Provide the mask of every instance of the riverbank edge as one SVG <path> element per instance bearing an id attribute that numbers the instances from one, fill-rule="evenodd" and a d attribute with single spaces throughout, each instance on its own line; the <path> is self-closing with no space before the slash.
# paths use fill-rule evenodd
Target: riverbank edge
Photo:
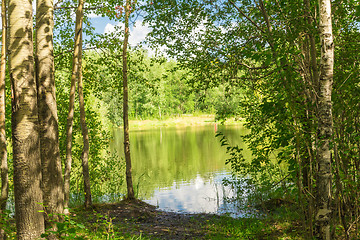
<path id="1" fill-rule="evenodd" d="M 289 218 L 285 215 L 269 215 L 258 218 L 254 217 L 242 218 L 234 218 L 225 215 L 221 216 L 213 214 L 202 213 L 200 214 L 189 214 L 161 211 L 154 206 L 138 200 L 129 201 L 125 200 L 116 203 L 109 203 L 95 204 L 90 208 L 86 209 L 82 206 L 69 209 L 69 214 L 63 216 L 64 221 L 56 224 L 59 230 L 54 232 L 49 230 L 45 233 L 44 237 L 50 234 L 55 235 L 57 239 L 99 240 L 104 239 L 130 239 L 134 240 L 153 239 L 166 239 L 170 240 L 191 239 L 289 239 L 300 240 L 307 239 L 303 236 L 304 232 L 303 226 L 297 219 Z M 16 239 L 15 220 L 9 217 L 5 222 L 1 221 L 0 227 L 5 230 L 9 239 Z"/>
<path id="2" fill-rule="evenodd" d="M 204 213 L 198 214 L 189 214 L 161 211 L 154 206 L 138 200 L 129 201 L 124 200 L 117 203 L 96 204 L 90 209 L 85 209 L 81 207 L 71 209 L 70 216 L 74 226 L 81 226 L 76 229 L 76 236 L 85 239 L 160 239 L 178 240 L 183 239 L 305 239 L 301 237 L 302 229 L 301 224 L 295 220 L 290 221 L 284 220 L 275 220 L 271 217 L 263 218 L 235 218 Z"/>
<path id="3" fill-rule="evenodd" d="M 215 115 L 209 114 L 198 115 L 188 114 L 184 114 L 178 116 L 170 117 L 163 119 L 131 119 L 129 122 L 130 130 L 143 130 L 162 127 L 177 127 L 198 126 L 211 125 L 218 124 L 233 125 L 244 124 L 244 119 L 230 118 L 225 121 L 215 121 Z M 120 125 L 119 128 L 123 128 Z"/>

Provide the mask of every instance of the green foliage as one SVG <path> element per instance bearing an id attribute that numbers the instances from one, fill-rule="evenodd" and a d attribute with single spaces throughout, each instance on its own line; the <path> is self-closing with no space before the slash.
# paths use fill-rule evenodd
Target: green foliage
<path id="1" fill-rule="evenodd" d="M 94 211 L 94 212 L 96 215 L 96 220 L 95 231 L 98 231 L 100 227 L 102 231 L 103 229 L 103 233 L 106 237 L 106 239 L 115 239 L 115 233 L 113 224 L 112 222 L 113 220 L 114 219 L 109 216 L 104 216 Z"/>
<path id="2" fill-rule="evenodd" d="M 239 103 L 243 97 L 242 90 L 235 86 L 230 86 L 227 82 L 216 87 L 207 90 L 204 102 L 205 109 L 208 109 L 216 114 L 215 119 L 224 122 L 229 118 L 234 117 L 240 117 L 240 108 Z"/>
<path id="3" fill-rule="evenodd" d="M 67 215 L 61 213 L 59 218 L 63 220 L 59 222 L 52 222 L 56 227 L 55 231 L 51 228 L 48 229 L 40 236 L 44 238 L 53 237 L 60 240 L 72 239 L 76 240 L 95 239 L 125 239 L 125 237 L 115 233 L 113 222 L 113 218 L 101 214 L 94 211 L 94 219 L 91 220 L 91 226 L 89 226 L 89 219 L 87 219 L 83 216 L 78 215 L 73 212 Z M 78 214 L 85 214 L 83 211 Z M 136 239 L 140 238 L 134 237 Z"/>
<path id="4" fill-rule="evenodd" d="M 16 235 L 16 231 L 15 224 L 14 225 L 15 220 L 12 217 L 13 214 L 9 211 L 5 211 L 0 214 L 0 228 L 6 235 L 9 239 L 15 239 Z"/>
<path id="5" fill-rule="evenodd" d="M 94 83 L 87 73 L 87 64 L 84 67 L 84 90 L 85 106 L 87 126 L 89 130 L 90 153 L 89 164 L 91 183 L 91 188 L 94 189 L 92 194 L 95 199 L 100 197 L 105 193 L 101 186 L 104 181 L 109 181 L 108 177 L 103 172 L 109 168 L 107 164 L 120 167 L 121 165 L 112 155 L 108 154 L 108 147 L 111 136 L 111 129 L 103 118 L 103 111 L 101 105 L 88 86 Z M 61 70 L 57 70 L 55 74 L 57 83 L 57 100 L 59 123 L 60 153 L 61 152 L 62 159 L 65 159 L 66 124 L 67 120 L 70 82 L 70 73 L 71 65 L 67 64 L 63 65 L 67 62 L 56 62 Z M 71 202 L 82 203 L 82 193 L 83 186 L 81 160 L 82 143 L 81 138 L 81 132 L 79 120 L 79 111 L 75 110 L 74 117 L 72 157 L 73 159 L 72 165 L 71 184 Z M 75 109 L 79 109 L 78 101 L 75 101 Z M 114 172 L 113 168 L 108 172 L 110 176 Z M 116 186 L 121 185 L 122 181 L 119 180 Z"/>
<path id="6" fill-rule="evenodd" d="M 55 239 L 68 240 L 72 239 L 77 240 L 85 240 L 84 236 L 79 236 L 79 232 L 82 232 L 85 227 L 84 225 L 73 220 L 70 215 L 67 215 L 61 214 L 61 218 L 64 219 L 63 221 L 54 223 L 56 227 L 56 231 L 51 230 L 51 229 L 46 230 L 46 232 L 41 235 L 41 237 L 46 238 L 50 236 L 54 236 L 57 238 Z"/>
<path id="7" fill-rule="evenodd" d="M 212 230 L 219 232 L 219 237 L 224 234 L 225 235 L 232 236 L 233 238 L 244 239 L 256 239 L 261 236 L 270 235 L 273 230 L 271 225 L 265 221 L 259 219 L 251 218 L 242 219 L 242 221 L 233 220 L 230 218 L 224 218 L 226 217 L 216 220 L 215 219 L 214 229 Z"/>
<path id="8" fill-rule="evenodd" d="M 311 214 L 314 207 L 312 198 L 316 195 L 317 144 L 316 140 L 318 119 L 317 99 L 319 95 L 318 86 L 319 59 L 321 45 L 318 34 L 318 7 L 316 2 L 308 1 L 225 1 L 190 0 L 170 1 L 160 0 L 152 5 L 144 5 L 147 12 L 145 20 L 153 30 L 150 35 L 150 40 L 155 44 L 161 44 L 168 49 L 167 54 L 175 58 L 193 74 L 195 87 L 208 88 L 217 83 L 227 83 L 242 89 L 242 97 L 238 102 L 240 116 L 246 120 L 246 126 L 251 132 L 243 138 L 248 144 L 253 156 L 251 162 L 245 161 L 241 155 L 241 149 L 227 146 L 233 168 L 235 174 L 244 174 L 266 188 L 286 175 L 289 182 L 282 187 L 285 192 L 290 184 L 292 193 L 299 191 L 298 198 L 304 209 L 311 209 L 304 214 Z M 331 145 L 333 153 L 333 186 L 337 207 L 341 211 L 333 215 L 340 216 L 336 220 L 344 225 L 345 234 L 351 234 L 350 224 L 357 221 L 358 211 L 358 193 L 359 165 L 357 160 L 359 149 L 359 115 L 358 110 L 359 94 L 359 53 L 354 50 L 359 48 L 359 25 L 358 2 L 351 0 L 343 2 L 332 1 L 333 23 L 335 54 L 333 105 L 334 133 Z M 305 220 L 310 228 L 313 216 L 306 215 Z M 355 202 L 354 206 L 348 207 L 349 202 Z M 354 238 L 358 237 L 354 231 Z"/>
<path id="9" fill-rule="evenodd" d="M 185 68 L 180 67 L 175 61 L 164 61 L 148 57 L 146 52 L 140 49 L 135 49 L 129 53 L 129 101 L 130 117 L 136 119 L 144 119 L 153 118 L 160 119 L 175 115 L 186 114 L 193 113 L 197 111 L 208 113 L 216 113 L 222 119 L 234 116 L 239 112 L 235 104 L 238 98 L 239 91 L 234 87 L 226 86 L 222 86 L 201 92 L 194 92 L 192 86 L 194 79 L 191 73 Z M 106 109 L 106 115 L 113 125 L 118 126 L 122 125 L 122 86 L 121 82 L 122 66 L 119 49 L 113 49 L 111 48 L 99 54 L 90 51 L 86 55 L 86 64 L 85 75 L 90 81 L 88 86 L 96 97 L 103 102 Z"/>
<path id="10" fill-rule="evenodd" d="M 266 218 L 262 218 L 262 219 L 250 217 L 244 218 L 232 218 L 227 216 L 215 217 L 212 219 L 207 220 L 207 224 L 204 224 L 203 228 L 205 228 L 208 233 L 205 238 L 208 239 L 306 239 L 301 236 L 301 227 L 299 227 L 298 223 L 292 219 L 288 222 L 284 216 L 285 215 L 281 215 L 281 218 L 276 219 Z"/>
<path id="11" fill-rule="evenodd" d="M 92 184 L 92 190 L 95 194 L 93 198 L 95 202 L 117 202 L 123 198 L 123 194 L 125 193 L 124 186 L 125 161 L 119 157 L 117 153 L 111 153 L 108 150 L 106 157 L 101 159 L 97 163 L 97 165 L 93 167 L 92 172 L 91 178 Z"/>
<path id="12" fill-rule="evenodd" d="M 316 112 L 317 82 L 314 78 L 316 66 L 310 66 L 310 48 L 314 47 L 317 55 L 320 47 L 315 24 L 310 24 L 309 18 L 305 15 L 316 16 L 316 6 L 312 1 L 308 7 L 302 2 L 261 1 L 257 2 L 245 1 L 177 1 L 177 8 L 173 6 L 174 2 L 160 1 L 146 9 L 151 13 L 144 18 L 154 30 L 150 36 L 153 41 L 164 45 L 169 49 L 168 54 L 177 58 L 182 66 L 186 66 L 203 87 L 207 88 L 215 83 L 226 81 L 230 85 L 243 89 L 243 95 L 238 104 L 241 117 L 246 119 L 246 126 L 251 132 L 243 138 L 248 144 L 253 156 L 251 161 L 245 161 L 239 148 L 226 146 L 231 158 L 227 160 L 232 166 L 235 175 L 248 178 L 246 186 L 254 193 L 261 193 L 260 200 L 272 197 L 272 185 L 277 182 L 285 183 L 273 193 L 287 192 L 289 184 L 296 193 L 296 188 L 305 189 L 311 193 L 302 195 L 309 202 L 316 193 L 314 188 L 316 169 L 316 139 L 317 117 Z M 335 4 L 335 29 L 345 28 L 344 32 L 339 33 L 337 41 L 346 41 L 338 45 L 338 58 L 345 60 L 349 55 L 356 63 L 358 54 L 344 54 L 346 43 L 348 49 L 357 49 L 350 39 L 345 40 L 347 34 L 352 35 L 351 32 L 359 33 L 358 28 L 354 27 L 354 17 L 353 10 L 348 9 L 346 4 Z M 344 62 L 340 62 L 352 69 L 345 74 L 341 63 L 339 67 L 339 86 L 343 85 L 342 79 L 357 73 L 359 67 L 352 67 Z M 347 157 L 339 156 L 350 168 L 357 169 L 353 161 L 348 162 L 349 156 L 358 146 L 350 144 L 347 152 L 342 146 L 339 154 L 350 153 Z M 349 114 L 343 114 L 340 123 L 349 118 L 351 126 L 358 121 Z M 350 104 L 342 102 L 357 98 L 340 95 L 342 106 Z M 341 126 L 340 129 L 346 129 L 350 132 L 356 131 L 353 127 Z M 345 174 L 351 179 L 357 179 L 355 172 Z M 311 46 L 308 35 L 313 37 L 315 44 Z M 288 183 L 281 180 L 286 175 Z M 226 141 L 222 139 L 222 145 L 228 145 Z M 341 191 L 339 187 L 341 181 L 338 180 L 337 189 Z M 352 85 L 352 89 L 355 94 L 356 86 Z M 313 216 L 307 216 L 309 223 Z M 348 19 L 348 15 L 352 15 L 352 19 Z M 335 75 L 334 80 L 335 85 L 337 80 Z M 353 218 L 350 222 L 357 221 Z M 353 191 L 352 196 L 357 195 Z"/>
<path id="13" fill-rule="evenodd" d="M 290 174 L 285 175 L 287 168 L 283 165 L 273 159 L 272 161 L 266 162 L 260 162 L 258 158 L 252 158 L 252 160 L 246 159 L 243 155 L 243 149 L 237 146 L 232 146 L 225 135 L 221 132 L 217 132 L 216 137 L 220 137 L 221 146 L 225 147 L 229 157 L 226 161 L 226 164 L 230 164 L 233 174 L 231 178 L 224 180 L 223 184 L 232 186 L 236 191 L 235 199 L 243 209 L 247 206 L 254 206 L 262 203 L 265 201 L 272 199 L 286 199 L 293 198 L 297 192 L 294 192 L 294 187 L 292 183 L 288 178 Z"/>

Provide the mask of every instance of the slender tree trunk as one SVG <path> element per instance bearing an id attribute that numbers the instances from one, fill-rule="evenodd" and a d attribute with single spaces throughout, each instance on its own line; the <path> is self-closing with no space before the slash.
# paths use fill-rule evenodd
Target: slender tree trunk
<path id="1" fill-rule="evenodd" d="M 60 158 L 59 144 L 58 121 L 56 100 L 55 91 L 54 68 L 53 41 L 53 0 L 37 0 L 36 23 L 36 74 L 38 98 L 38 114 L 40 126 L 40 142 L 42 169 L 42 186 L 44 203 L 47 214 L 53 215 L 50 219 L 46 219 L 46 225 L 50 224 L 50 220 L 59 220 L 59 214 L 63 214 L 64 206 L 64 197 L 61 161 Z"/>
<path id="2" fill-rule="evenodd" d="M 82 63 L 82 48 L 80 48 L 79 58 L 78 79 L 79 106 L 80 108 L 80 120 L 82 132 L 83 140 L 83 147 L 82 156 L 81 154 L 83 172 L 84 186 L 85 201 L 84 203 L 86 209 L 92 205 L 92 201 L 90 183 L 90 178 L 88 162 L 89 154 L 89 140 L 88 129 L 86 124 L 85 113 L 85 107 L 83 90 L 83 86 Z M 82 32 L 80 32 L 80 40 L 82 43 Z M 80 13 L 79 11 L 79 14 L 83 14 L 82 12 Z"/>
<path id="3" fill-rule="evenodd" d="M 127 199 L 131 200 L 135 199 L 132 180 L 132 170 L 131 166 L 130 147 L 129 133 L 128 112 L 128 96 L 127 61 L 127 49 L 129 34 L 129 27 L 130 5 L 130 0 L 126 0 L 125 13 L 125 34 L 123 46 L 123 56 L 122 54 L 123 60 L 123 112 L 124 134 L 124 151 L 126 163 L 126 171 L 127 193 Z"/>
<path id="4" fill-rule="evenodd" d="M 70 178 L 72 159 L 72 135 L 73 129 L 74 107 L 76 86 L 76 82 L 81 64 L 80 60 L 81 56 L 82 43 L 81 38 L 82 27 L 83 11 L 83 1 L 79 0 L 79 2 L 76 14 L 76 19 L 74 49 L 72 68 L 71 83 L 69 99 L 69 107 L 67 120 L 66 133 L 66 158 L 65 162 L 64 183 L 65 203 L 66 213 L 68 213 L 67 209 L 69 205 L 70 189 Z"/>
<path id="5" fill-rule="evenodd" d="M 331 6 L 331 0 L 319 0 L 320 20 L 321 59 L 320 64 L 319 92 L 318 103 L 318 118 L 319 116 L 318 127 L 317 170 L 317 211 L 315 219 L 316 235 L 319 239 L 330 239 L 331 213 L 330 203 L 331 199 L 331 162 L 330 141 L 332 134 L 332 104 L 331 99 L 333 76 L 334 53 L 334 49 L 332 31 Z"/>
<path id="6" fill-rule="evenodd" d="M 343 187 L 340 176 L 340 168 L 340 162 L 338 150 L 338 143 L 336 143 L 334 138 L 334 148 L 335 178 L 336 190 L 334 196 L 334 197 L 336 204 L 338 213 L 337 213 L 339 221 L 342 225 L 344 229 L 346 239 L 350 239 L 349 232 L 347 231 L 348 229 L 348 225 L 346 217 L 346 212 L 345 212 L 343 207 L 344 199 L 342 196 L 346 195 L 346 192 L 344 195 Z M 336 133 L 336 129 L 334 129 L 334 134 Z"/>
<path id="7" fill-rule="evenodd" d="M 6 12 L 7 8 L 6 4 L 6 0 L 2 0 L 2 13 L 1 11 L 2 19 L 2 42 L 1 55 L 0 78 L 0 150 L 1 172 L 1 184 L 0 207 L 0 214 L 4 213 L 6 209 L 6 205 L 8 197 L 8 175 L 7 152 L 6 144 L 5 121 L 5 82 L 6 60 L 6 47 L 7 43 L 6 39 L 7 33 L 7 21 Z M 5 239 L 4 231 L 0 228 L 0 239 Z"/>
<path id="8" fill-rule="evenodd" d="M 309 31 L 308 34 L 310 48 L 309 52 L 310 58 L 310 75 L 311 79 L 310 88 L 313 89 L 310 93 L 310 101 L 313 106 L 314 111 L 309 111 L 310 116 L 308 121 L 309 125 L 314 125 L 314 119 L 315 117 L 313 112 L 316 112 L 316 98 L 319 87 L 319 76 L 317 60 L 317 55 L 315 39 L 313 33 L 314 32 Z M 310 158 L 309 167 L 309 179 L 308 184 L 309 192 L 313 194 L 314 193 L 313 182 L 313 165 L 315 156 L 313 148 L 315 141 L 315 134 L 311 133 L 310 136 L 309 143 L 308 150 Z M 305 12 L 307 19 L 308 25 L 311 26 L 313 25 L 313 19 L 311 16 L 311 6 L 309 0 L 305 0 Z M 314 208 L 314 200 L 311 196 L 309 199 L 309 207 L 308 205 L 309 216 L 313 216 Z M 313 237 L 313 219 L 309 219 L 311 233 L 311 237 Z M 313 132 L 311 129 L 309 132 Z"/>
<path id="9" fill-rule="evenodd" d="M 315 156 L 313 147 L 315 140 L 315 131 L 313 130 L 315 126 L 314 122 L 316 109 L 316 98 L 318 90 L 319 80 L 316 45 L 314 36 L 313 19 L 311 13 L 311 5 L 309 0 L 304 0 L 304 11 L 306 19 L 307 26 L 306 33 L 306 62 L 307 62 L 306 66 L 308 82 L 307 85 L 308 90 L 307 99 L 307 103 L 308 109 L 307 114 L 307 118 L 304 125 L 306 127 L 304 131 L 306 135 L 306 147 L 308 154 L 308 160 L 306 164 L 307 166 L 306 168 L 307 182 L 306 184 L 307 190 L 310 194 L 308 197 L 308 210 L 307 215 L 308 227 L 310 236 L 308 237 L 313 238 L 314 230 L 313 226 L 314 220 L 314 200 L 311 195 L 315 195 L 313 185 L 313 169 Z"/>
<path id="10" fill-rule="evenodd" d="M 12 84 L 13 95 L 12 102 L 12 125 L 14 180 L 15 210 L 15 215 L 17 231 L 17 238 L 26 240 L 39 239 L 44 230 L 44 214 L 39 211 L 43 209 L 39 203 L 43 202 L 41 186 L 41 171 L 40 148 L 36 82 L 34 78 L 33 35 L 32 1 L 26 0 L 9 0 L 9 61 L 10 77 Z"/>

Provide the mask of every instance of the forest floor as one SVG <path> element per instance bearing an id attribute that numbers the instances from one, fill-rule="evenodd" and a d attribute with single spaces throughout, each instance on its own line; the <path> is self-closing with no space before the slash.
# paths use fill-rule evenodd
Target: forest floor
<path id="1" fill-rule="evenodd" d="M 255 218 L 243 218 L 235 219 L 228 216 L 221 216 L 210 214 L 188 214 L 159 211 L 156 207 L 140 201 L 136 200 L 131 202 L 127 201 L 123 201 L 115 204 L 96 204 L 92 210 L 74 209 L 72 213 L 77 222 L 81 222 L 87 230 L 81 234 L 86 239 L 171 239 L 175 240 L 184 239 L 286 239 L 303 239 L 301 236 L 302 229 L 301 225 L 296 221 L 280 221 L 268 218 L 259 219 Z"/>

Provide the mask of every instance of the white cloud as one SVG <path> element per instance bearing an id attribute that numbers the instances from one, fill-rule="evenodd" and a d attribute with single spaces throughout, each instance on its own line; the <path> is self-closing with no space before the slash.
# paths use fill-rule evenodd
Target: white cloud
<path id="1" fill-rule="evenodd" d="M 143 25 L 141 20 L 137 20 L 135 23 L 135 25 L 130 28 L 130 32 L 129 43 L 131 46 L 135 46 L 140 44 L 140 43 L 144 41 L 147 35 L 151 30 L 148 26 L 149 25 Z M 109 23 L 105 26 L 104 31 L 104 33 L 111 33 L 115 31 L 116 26 L 123 28 L 124 27 L 124 23 L 119 23 L 118 25 L 114 25 Z"/>
<path id="2" fill-rule="evenodd" d="M 115 30 L 115 26 L 109 23 L 105 26 L 104 30 L 104 34 L 108 34 L 114 32 Z"/>
<path id="3" fill-rule="evenodd" d="M 159 209 L 163 210 L 190 213 L 212 213 L 233 212 L 237 210 L 235 206 L 236 204 L 227 203 L 223 200 L 228 197 L 230 198 L 234 197 L 234 191 L 228 186 L 223 186 L 221 183 L 224 177 L 229 175 L 220 176 L 224 173 L 218 173 L 211 178 L 205 179 L 198 174 L 194 180 L 179 182 L 174 182 L 172 186 L 165 188 L 155 190 L 153 196 L 144 201 L 150 204 L 158 205 Z"/>
<path id="4" fill-rule="evenodd" d="M 130 29 L 129 45 L 133 47 L 138 45 L 144 41 L 149 33 L 150 33 L 151 29 L 148 25 L 143 25 L 141 20 L 138 20 L 135 22 L 135 26 L 131 26 Z M 158 47 L 158 49 L 153 49 L 148 46 L 144 43 L 142 46 L 148 53 L 148 55 L 152 57 L 158 54 L 165 56 L 167 56 L 165 52 L 166 52 L 166 47 L 162 46 Z M 119 23 L 115 25 L 109 23 L 105 26 L 104 31 L 104 33 L 110 33 L 115 32 L 117 26 L 121 29 L 124 29 L 124 23 Z"/>
<path id="5" fill-rule="evenodd" d="M 143 22 L 139 20 L 135 22 L 135 27 L 132 27 L 134 28 L 130 30 L 130 43 L 136 45 L 144 41 L 148 34 L 151 30 L 146 23 L 144 26 L 142 23 Z"/>

